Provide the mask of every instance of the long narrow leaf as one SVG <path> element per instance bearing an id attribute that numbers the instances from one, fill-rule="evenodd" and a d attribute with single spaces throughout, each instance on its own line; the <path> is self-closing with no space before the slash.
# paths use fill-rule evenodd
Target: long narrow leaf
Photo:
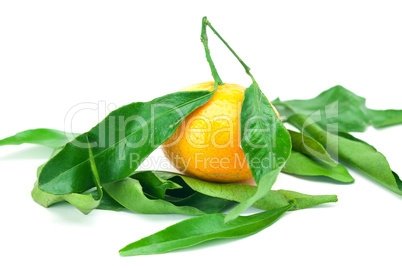
<path id="1" fill-rule="evenodd" d="M 187 176 L 181 174 L 163 171 L 139 171 L 137 178 L 142 175 L 147 178 L 151 178 L 151 174 L 165 180 L 171 180 L 183 186 L 183 188 L 190 187 L 192 190 L 202 194 L 222 199 L 238 202 L 240 203 L 245 201 L 256 194 L 257 190 L 256 186 L 234 183 L 218 183 L 210 182 Z M 291 210 L 303 209 L 325 203 L 332 202 L 337 202 L 337 195 L 309 195 L 287 190 L 271 190 L 264 196 L 253 204 L 253 206 L 260 209 L 269 210 L 279 208 L 293 203 Z M 170 195 L 175 196 L 177 191 L 182 189 L 174 189 L 167 192 Z"/>
<path id="2" fill-rule="evenodd" d="M 245 210 L 269 192 L 277 177 L 290 155 L 291 151 L 291 140 L 288 132 L 276 114 L 271 104 L 261 91 L 255 82 L 250 87 L 246 89 L 241 111 L 241 133 L 242 137 L 241 144 L 252 174 L 258 186 L 257 192 L 247 200 L 243 201 L 225 216 L 227 221 L 233 220 Z"/>
<path id="3" fill-rule="evenodd" d="M 206 241 L 215 239 L 232 238 L 248 236 L 256 233 L 271 225 L 281 217 L 286 211 L 290 209 L 292 205 L 288 205 L 278 209 L 266 211 L 249 216 L 241 216 L 228 223 L 224 223 L 225 214 L 209 214 L 192 218 L 182 221 L 154 234 L 132 243 L 126 246 L 119 251 L 121 256 L 127 256 L 144 255 L 165 253 L 177 249 L 189 247 Z"/>
<path id="4" fill-rule="evenodd" d="M 28 144 L 34 144 L 41 145 L 52 148 L 58 148 L 62 147 L 76 136 L 78 136 L 78 134 L 65 133 L 65 132 L 57 130 L 44 128 L 40 128 L 38 129 L 33 129 L 20 132 L 14 135 L 1 140 L 0 141 L 0 146 L 9 145 L 18 145 L 27 143 Z"/>

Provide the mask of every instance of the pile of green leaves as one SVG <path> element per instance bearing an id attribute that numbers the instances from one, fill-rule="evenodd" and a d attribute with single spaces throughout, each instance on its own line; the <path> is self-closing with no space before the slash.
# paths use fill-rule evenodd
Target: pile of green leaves
<path id="1" fill-rule="evenodd" d="M 375 110 L 367 108 L 365 104 L 365 99 L 340 86 L 336 86 L 323 92 L 315 98 L 307 100 L 298 100 L 282 101 L 278 99 L 273 102 L 286 122 L 300 130 L 302 134 L 298 134 L 291 131 L 293 147 L 292 155 L 282 172 L 299 175 L 312 175 L 311 159 L 313 159 L 326 169 L 327 174 L 321 174 L 343 182 L 352 182 L 353 180 L 344 165 L 348 166 L 360 172 L 364 175 L 397 194 L 402 195 L 402 182 L 397 174 L 392 171 L 385 156 L 369 144 L 353 136 L 348 132 L 362 132 L 369 126 L 380 128 L 395 125 L 402 123 L 402 110 Z M 329 159 L 330 154 L 338 159 L 338 164 Z M 316 150 L 314 146 L 322 145 L 325 150 Z M 305 137 L 302 146 L 300 141 L 304 137 Z M 298 165 L 292 165 L 297 161 Z"/>
<path id="2" fill-rule="evenodd" d="M 384 127 L 402 123 L 402 110 L 370 110 L 365 105 L 365 100 L 340 86 L 329 89 L 313 99 L 284 101 L 278 99 L 272 102 L 280 112 L 283 122 L 277 117 L 271 104 L 261 91 L 249 68 L 220 36 L 207 19 L 203 17 L 201 38 L 215 82 L 215 91 L 178 92 L 160 97 L 148 102 L 135 102 L 113 111 L 101 122 L 86 133 L 73 135 L 74 139 L 70 140 L 65 132 L 48 129 L 36 129 L 24 131 L 0 141 L 0 145 L 37 144 L 54 148 L 54 153 L 48 161 L 37 169 L 37 177 L 32 194 L 33 200 L 45 207 L 60 202 L 68 202 L 86 215 L 95 209 L 112 210 L 128 210 L 145 214 L 163 214 L 176 213 L 194 216 L 126 246 L 119 251 L 122 256 L 127 256 L 162 253 L 194 245 L 209 240 L 247 236 L 255 233 L 271 225 L 287 211 L 302 209 L 325 203 L 338 201 L 335 195 L 309 195 L 287 190 L 270 190 L 280 172 L 301 176 L 326 177 L 345 183 L 350 183 L 354 181 L 344 164 L 357 170 L 397 194 L 402 194 L 402 183 L 397 174 L 391 170 L 385 157 L 372 146 L 352 136 L 349 132 L 363 131 L 369 126 Z M 181 174 L 162 171 L 136 171 L 141 163 L 157 148 L 172 135 L 185 117 L 209 100 L 222 82 L 210 55 L 206 31 L 207 26 L 217 35 L 239 61 L 252 80 L 252 84 L 246 89 L 241 111 L 241 144 L 249 164 L 272 155 L 281 162 L 275 165 L 249 165 L 257 185 L 212 183 Z M 247 216 L 240 215 L 251 206 L 259 208 L 262 212 Z M 300 132 L 287 130 L 283 123 L 295 126 Z M 132 153 L 136 154 L 138 161 L 128 161 Z M 134 117 L 138 117 L 144 120 L 129 120 Z M 141 146 L 131 146 L 140 142 Z"/>

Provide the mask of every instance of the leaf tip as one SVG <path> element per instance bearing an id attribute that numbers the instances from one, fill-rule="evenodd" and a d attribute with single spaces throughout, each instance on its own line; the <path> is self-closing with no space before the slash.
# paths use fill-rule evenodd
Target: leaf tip
<path id="1" fill-rule="evenodd" d="M 119 250 L 119 255 L 123 257 L 126 256 L 127 256 L 127 255 L 123 249 L 125 248 Z"/>
<path id="2" fill-rule="evenodd" d="M 243 211 L 243 210 L 245 210 L 238 207 L 242 204 L 239 205 L 230 211 L 224 218 L 224 224 L 225 224 L 236 219 Z"/>
<path id="3" fill-rule="evenodd" d="M 328 202 L 338 202 L 338 198 L 337 195 L 331 195 L 329 199 L 330 201 Z"/>
<path id="4" fill-rule="evenodd" d="M 138 254 L 138 252 L 136 253 L 132 251 L 133 250 L 128 248 L 128 246 L 131 244 L 127 245 L 119 250 L 119 254 L 121 257 L 134 256 L 138 255 L 142 255 L 143 254 Z"/>

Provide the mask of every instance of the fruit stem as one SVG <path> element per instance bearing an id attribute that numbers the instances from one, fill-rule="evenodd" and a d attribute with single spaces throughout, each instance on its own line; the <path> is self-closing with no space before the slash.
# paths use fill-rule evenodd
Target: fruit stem
<path id="1" fill-rule="evenodd" d="M 205 16 L 202 21 L 202 29 L 201 40 L 204 44 L 205 50 L 206 48 L 207 59 L 210 64 L 211 68 L 214 77 L 215 79 L 214 72 L 215 70 L 215 72 L 219 80 L 218 79 L 218 84 L 220 84 L 219 81 L 221 81 L 218 75 L 215 67 L 210 56 L 207 41 L 206 30 L 206 26 L 208 26 L 215 34 L 225 45 L 232 53 L 244 68 L 246 73 L 250 76 L 253 82 L 253 83 L 257 84 L 253 76 L 250 71 L 251 70 L 230 46 L 221 36 L 215 29 L 208 20 Z M 203 38 L 206 38 L 206 42 L 203 41 Z M 209 61 L 208 59 L 209 56 Z"/>
<path id="2" fill-rule="evenodd" d="M 219 76 L 219 75 L 212 59 L 210 54 L 210 50 L 208 44 L 208 39 L 206 31 L 206 27 L 209 23 L 206 17 L 204 17 L 202 21 L 201 41 L 203 43 L 206 55 L 207 60 L 209 64 L 215 83 L 215 90 L 217 86 L 218 85 L 222 85 L 224 84 Z"/>

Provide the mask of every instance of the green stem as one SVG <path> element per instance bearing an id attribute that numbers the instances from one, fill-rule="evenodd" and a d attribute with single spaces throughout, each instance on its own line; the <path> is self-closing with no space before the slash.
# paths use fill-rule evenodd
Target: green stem
<path id="1" fill-rule="evenodd" d="M 207 58 L 207 59 L 210 64 L 210 65 L 215 81 L 217 81 L 215 78 L 214 73 L 214 71 L 219 80 L 218 81 L 218 85 L 220 80 L 221 83 L 221 81 L 218 75 L 215 67 L 210 56 L 207 42 L 208 42 L 206 34 L 206 26 L 208 26 L 215 34 L 225 45 L 232 53 L 244 68 L 246 73 L 250 76 L 253 82 L 253 83 L 257 84 L 253 76 L 250 71 L 250 67 L 247 66 L 244 62 L 236 53 L 230 46 L 221 36 L 215 29 L 208 20 L 205 16 L 202 21 L 202 31 L 201 40 L 203 43 L 206 50 Z M 203 38 L 206 38 L 206 41 L 204 42 Z"/>
<path id="2" fill-rule="evenodd" d="M 206 17 L 204 17 L 202 21 L 201 41 L 203 43 L 206 55 L 207 60 L 209 64 L 215 83 L 215 90 L 217 87 L 217 85 L 223 85 L 223 83 L 218 73 L 210 54 L 210 52 L 208 44 L 208 39 L 206 31 L 206 27 L 209 22 L 208 22 Z"/>

